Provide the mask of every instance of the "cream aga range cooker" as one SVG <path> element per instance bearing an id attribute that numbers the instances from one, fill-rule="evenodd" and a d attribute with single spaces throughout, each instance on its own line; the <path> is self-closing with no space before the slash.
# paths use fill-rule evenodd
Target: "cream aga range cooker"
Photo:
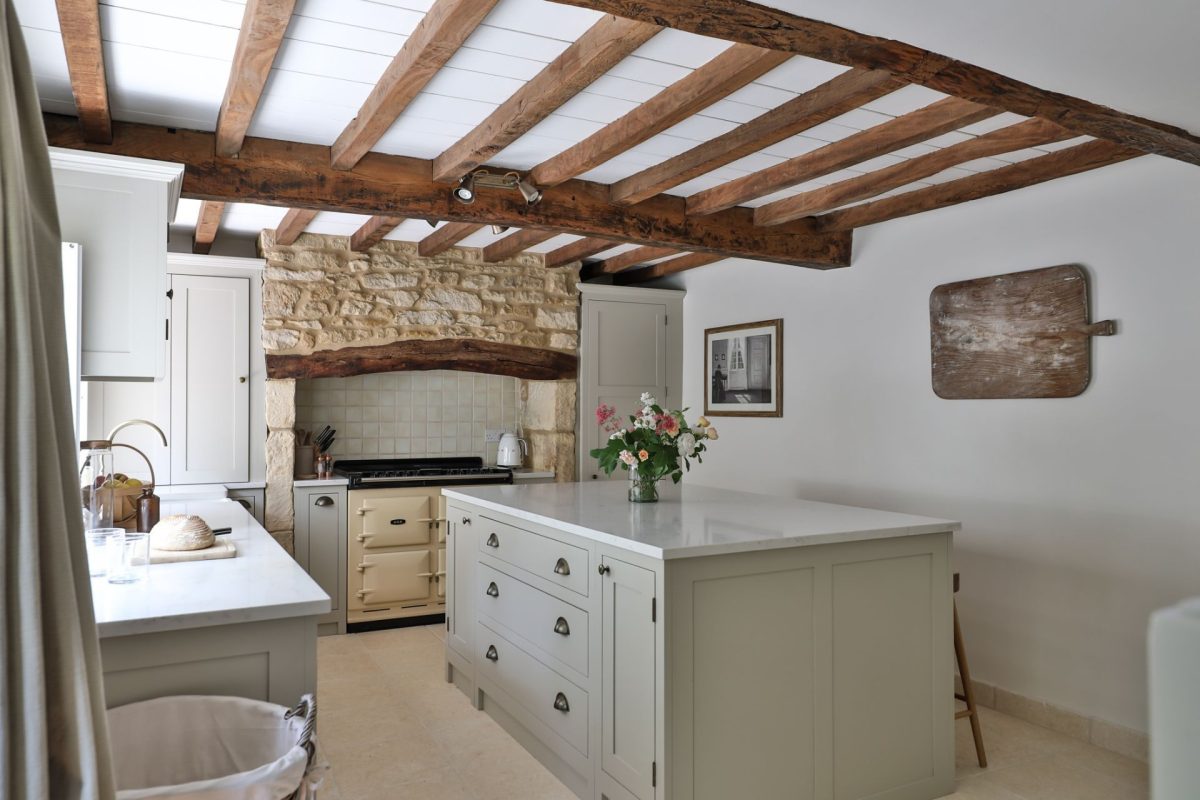
<path id="1" fill-rule="evenodd" d="M 389 627 L 419 617 L 444 614 L 446 583 L 446 503 L 441 494 L 441 487 L 513 482 L 513 472 L 508 468 L 485 466 L 479 457 L 449 457 L 443 458 L 338 460 L 334 472 L 348 478 L 347 624 L 352 628 Z"/>

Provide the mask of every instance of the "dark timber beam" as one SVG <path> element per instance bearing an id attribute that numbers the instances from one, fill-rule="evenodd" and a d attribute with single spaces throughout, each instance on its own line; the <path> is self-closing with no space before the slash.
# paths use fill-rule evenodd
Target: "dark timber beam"
<path id="1" fill-rule="evenodd" d="M 304 355 L 270 354 L 266 356 L 267 377 L 271 379 L 287 379 L 350 376 L 404 370 L 450 369 L 503 375 L 532 380 L 559 380 L 577 377 L 578 356 L 567 352 L 472 339 L 440 339 L 436 340 L 406 340 L 385 345 L 344 348 L 318 351 Z"/>
<path id="2" fill-rule="evenodd" d="M 1033 118 L 900 163 L 827 186 L 760 206 L 755 209 L 755 222 L 761 225 L 774 225 L 837 208 L 844 205 L 877 196 L 969 161 L 1074 138 L 1074 133 L 1046 120 Z"/>
<path id="3" fill-rule="evenodd" d="M 1200 137 L 1184 129 L 1111 109 L 1092 102 L 1040 88 L 979 67 L 905 43 L 866 34 L 744 0 L 554 0 L 563 3 L 703 35 L 858 68 L 886 70 L 903 79 L 951 95 L 1026 116 L 1046 118 L 1076 133 L 1105 139 L 1145 153 L 1156 154 L 1200 165 Z"/>
<path id="4" fill-rule="evenodd" d="M 224 156 L 233 156 L 238 152 L 251 122 L 293 11 L 296 0 L 249 0 L 246 6 L 226 90 L 217 121 L 217 152 Z"/>
<path id="5" fill-rule="evenodd" d="M 1123 147 L 1106 141 L 1096 140 L 1008 166 L 980 173 L 923 189 L 916 190 L 826 214 L 815 218 L 822 226 L 832 230 L 846 230 L 945 207 L 1006 192 L 1120 162 L 1143 155 L 1140 151 Z"/>
<path id="6" fill-rule="evenodd" d="M 364 102 L 355 118 L 339 136 L 332 148 L 332 166 L 342 170 L 351 170 L 386 132 L 404 110 L 478 26 L 495 5 L 498 0 L 436 0 L 398 52 Z"/>
<path id="7" fill-rule="evenodd" d="M 433 177 L 439 181 L 453 181 L 487 161 L 548 116 L 660 31 L 658 26 L 627 20 L 609 15 L 601 19 L 549 64 L 492 112 L 484 121 L 434 160 Z"/>
<path id="8" fill-rule="evenodd" d="M 808 219 L 769 228 L 754 225 L 752 208 L 736 208 L 700 219 L 687 217 L 684 198 L 660 195 L 628 208 L 611 203 L 608 185 L 574 179 L 545 190 L 541 202 L 529 206 L 517 192 L 481 191 L 470 206 L 455 202 L 446 186 L 431 179 L 431 161 L 371 153 L 352 171 L 335 170 L 329 163 L 329 147 L 248 137 L 236 159 L 215 156 L 213 134 L 132 123 L 114 122 L 112 145 L 86 143 L 74 118 L 44 113 L 48 141 L 55 146 L 184 163 L 183 195 L 199 199 L 260 203 L 315 211 L 323 210 L 372 215 L 381 213 L 412 218 L 539 229 L 628 243 L 707 252 L 824 269 L 849 265 L 851 235 L 821 232 Z"/>
<path id="9" fill-rule="evenodd" d="M 301 233 L 303 233 L 308 224 L 314 219 L 318 212 L 313 210 L 294 208 L 288 210 L 284 217 L 275 230 L 275 243 L 281 245 L 292 245 Z"/>
<path id="10" fill-rule="evenodd" d="M 788 60 L 790 56 L 749 46 L 735 45 L 587 138 L 533 168 L 529 176 L 538 187 L 551 187 L 590 170 L 700 111 L 765 74 Z"/>
<path id="11" fill-rule="evenodd" d="M 622 204 L 633 204 L 793 136 L 902 87 L 904 83 L 885 71 L 850 70 L 722 135 L 704 142 L 681 154 L 614 183 L 612 189 L 612 201 Z"/>
<path id="12" fill-rule="evenodd" d="M 1000 113 L 994 109 L 956 98 L 947 98 L 778 164 L 689 196 L 687 200 L 688 214 L 703 215 L 730 208 L 786 188 L 791 187 L 977 122 Z"/>
<path id="13" fill-rule="evenodd" d="M 359 252 L 365 252 L 383 240 L 385 236 L 404 221 L 405 217 L 400 217 L 380 215 L 373 215 L 358 229 L 350 236 L 350 249 Z"/>
<path id="14" fill-rule="evenodd" d="M 208 254 L 214 242 L 225 206 L 225 202 L 215 201 L 202 201 L 193 238 L 193 253 L 200 254 Z"/>
<path id="15" fill-rule="evenodd" d="M 84 136 L 88 142 L 109 143 L 112 139 L 111 120 L 99 16 L 98 0 L 57 0 L 57 9 L 71 87 Z"/>

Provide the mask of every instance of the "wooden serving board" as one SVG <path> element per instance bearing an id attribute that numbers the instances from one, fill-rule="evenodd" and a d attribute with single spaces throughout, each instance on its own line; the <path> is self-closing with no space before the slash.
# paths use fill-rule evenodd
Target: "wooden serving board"
<path id="1" fill-rule="evenodd" d="M 1115 333 L 1114 321 L 1088 323 L 1087 275 L 1080 265 L 1064 265 L 946 284 L 936 287 L 930 295 L 932 378 L 934 392 L 944 399 L 1070 398 L 1084 392 L 1090 381 L 1090 337 Z"/>
<path id="2" fill-rule="evenodd" d="M 238 553 L 235 544 L 226 537 L 218 537 L 215 543 L 210 547 L 202 549 L 181 551 L 165 550 L 151 548 L 149 552 L 149 564 L 156 564 L 223 559 L 235 557 Z"/>

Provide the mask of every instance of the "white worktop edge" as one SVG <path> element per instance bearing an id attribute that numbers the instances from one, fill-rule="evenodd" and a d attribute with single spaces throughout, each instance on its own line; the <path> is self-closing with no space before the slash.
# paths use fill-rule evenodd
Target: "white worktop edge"
<path id="1" fill-rule="evenodd" d="M 946 520 L 936 520 L 924 524 L 847 532 L 841 531 L 828 534 L 805 534 L 777 539 L 664 548 L 602 531 L 471 495 L 459 490 L 443 489 L 443 495 L 519 519 L 574 534 L 587 539 L 654 558 L 666 560 L 817 545 L 959 531 L 962 523 Z"/>

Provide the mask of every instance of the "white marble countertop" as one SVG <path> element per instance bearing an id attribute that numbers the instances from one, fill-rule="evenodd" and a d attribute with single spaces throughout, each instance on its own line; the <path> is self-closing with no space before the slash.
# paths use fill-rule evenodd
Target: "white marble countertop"
<path id="1" fill-rule="evenodd" d="M 109 584 L 104 576 L 91 579 L 93 602 L 100 638 L 328 613 L 331 607 L 330 598 L 241 505 L 233 500 L 162 502 L 161 515 L 184 513 L 200 515 L 212 528 L 231 527 L 233 531 L 221 538 L 231 538 L 238 550 L 236 558 L 149 565 L 143 581 L 121 585 Z"/>
<path id="2" fill-rule="evenodd" d="M 331 478 L 303 479 L 294 480 L 293 485 L 297 487 L 347 486 L 349 478 L 344 477 L 335 477 Z"/>
<path id="3" fill-rule="evenodd" d="M 615 480 L 598 482 L 468 487 L 442 490 L 446 496 L 655 558 L 670 559 L 886 538 L 960 530 L 961 524 L 954 521 L 790 498 L 733 491 L 689 484 L 674 486 L 668 481 L 660 485 L 660 502 L 649 504 L 628 503 L 626 481 Z"/>

